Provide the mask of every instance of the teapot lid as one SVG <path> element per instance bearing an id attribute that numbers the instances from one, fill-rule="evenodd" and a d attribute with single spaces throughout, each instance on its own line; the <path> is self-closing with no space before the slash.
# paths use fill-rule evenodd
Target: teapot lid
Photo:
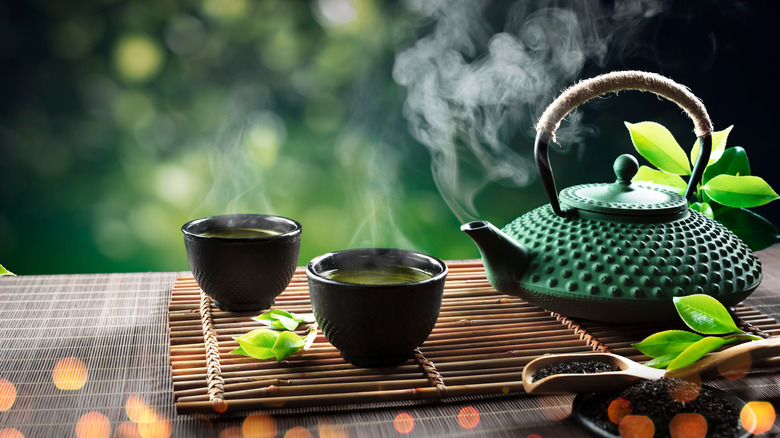
<path id="1" fill-rule="evenodd" d="M 560 191 L 560 201 L 568 206 L 587 211 L 620 215 L 664 215 L 677 213 L 687 209 L 687 201 L 684 196 L 659 186 L 651 185 L 641 185 L 630 182 L 639 169 L 637 159 L 627 153 L 617 158 L 613 166 L 617 179 L 614 183 L 587 184 L 570 187 Z"/>

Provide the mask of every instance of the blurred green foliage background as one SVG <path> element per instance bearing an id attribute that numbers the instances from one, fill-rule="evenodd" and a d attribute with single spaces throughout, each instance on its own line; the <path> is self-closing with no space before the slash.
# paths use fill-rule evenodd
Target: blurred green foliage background
<path id="1" fill-rule="evenodd" d="M 776 121 L 777 80 L 766 66 L 777 59 L 777 50 L 767 50 L 778 32 L 763 25 L 770 2 L 672 1 L 598 2 L 493 1 L 479 2 L 347 0 L 276 1 L 224 0 L 103 0 L 58 1 L 30 0 L 0 5 L 0 263 L 17 274 L 34 274 L 184 270 L 187 265 L 180 228 L 187 220 L 217 214 L 244 212 L 280 214 L 300 221 L 304 228 L 300 264 L 323 252 L 359 246 L 390 246 L 417 249 L 445 259 L 477 258 L 477 249 L 458 229 L 460 222 L 479 216 L 500 225 L 548 200 L 527 167 L 520 182 L 503 173 L 473 184 L 473 217 L 451 211 L 430 168 L 438 153 L 411 131 L 405 107 L 411 86 L 399 84 L 393 73 L 399 56 L 424 38 L 440 35 L 450 11 L 460 6 L 476 10 L 477 29 L 463 29 L 476 44 L 462 53 L 462 63 L 476 65 L 492 50 L 491 35 L 503 32 L 521 37 L 527 46 L 535 40 L 525 33 L 525 16 L 549 14 L 552 7 L 575 11 L 574 18 L 602 19 L 591 27 L 579 25 L 581 41 L 594 41 L 586 32 L 595 32 L 603 46 L 597 57 L 589 54 L 551 81 L 527 109 L 501 128 L 497 141 L 520 162 L 531 162 L 534 119 L 559 91 L 576 80 L 614 69 L 638 68 L 665 74 L 688 86 L 708 105 L 717 130 L 735 124 L 731 143 L 746 147 L 756 175 L 763 176 L 778 190 L 778 158 L 768 130 Z M 553 158 L 559 186 L 610 180 L 612 158 L 632 148 L 622 121 L 654 120 L 669 126 L 684 146 L 694 143 L 689 121 L 668 103 L 650 96 L 609 98 L 592 104 L 575 119 L 582 126 L 562 154 Z M 491 173 L 466 155 L 461 177 Z M 535 51 L 540 62 L 554 58 L 556 53 Z M 777 223 L 776 206 L 761 212 Z M 623 34 L 611 34 L 609 27 L 619 23 Z M 548 31 L 559 31 L 552 20 Z"/>

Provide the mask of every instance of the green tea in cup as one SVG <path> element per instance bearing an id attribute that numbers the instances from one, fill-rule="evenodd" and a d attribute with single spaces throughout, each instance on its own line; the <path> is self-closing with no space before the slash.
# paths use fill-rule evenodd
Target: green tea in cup
<path id="1" fill-rule="evenodd" d="M 373 268 L 360 267 L 358 268 L 341 268 L 329 270 L 321 273 L 322 276 L 336 281 L 359 284 L 370 284 L 374 285 L 415 283 L 433 278 L 433 274 L 418 268 L 399 265 L 386 265 Z"/>
<path id="2" fill-rule="evenodd" d="M 206 230 L 197 234 L 208 237 L 229 238 L 263 238 L 283 234 L 278 231 L 258 228 L 238 227 L 230 227 L 228 228 L 218 228 Z"/>

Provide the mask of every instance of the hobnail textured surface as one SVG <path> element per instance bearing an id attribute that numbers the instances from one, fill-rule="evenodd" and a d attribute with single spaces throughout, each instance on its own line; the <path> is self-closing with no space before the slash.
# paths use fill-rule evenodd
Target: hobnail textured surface
<path id="1" fill-rule="evenodd" d="M 632 320 L 659 307 L 652 303 L 671 302 L 673 297 L 694 294 L 708 294 L 728 305 L 735 305 L 756 288 L 762 279 L 760 261 L 740 239 L 720 224 L 691 209 L 679 219 L 660 223 L 637 223 L 579 218 L 568 220 L 555 215 L 550 206 L 546 205 L 521 216 L 502 230 L 531 251 L 531 262 L 520 279 L 523 288 L 531 292 L 531 299 L 542 300 L 541 307 L 556 311 L 563 305 L 561 313 L 604 320 Z M 578 304 L 597 300 L 604 310 L 594 316 Z M 638 311 L 636 316 L 611 315 L 616 309 Z M 674 316 L 674 308 L 670 305 L 664 307 L 669 316 Z M 610 302 L 620 302 L 621 306 L 610 308 Z"/>
<path id="2" fill-rule="evenodd" d="M 437 317 L 407 321 L 389 330 L 369 330 L 344 322 L 335 322 L 322 315 L 318 315 L 315 311 L 315 316 L 324 334 L 331 344 L 338 349 L 345 360 L 359 366 L 390 366 L 402 363 L 409 359 L 413 350 L 422 344 L 431 332 L 436 322 Z"/>
<path id="3" fill-rule="evenodd" d="M 278 216 L 257 214 L 235 214 L 209 217 L 188 222 L 182 228 L 190 268 L 196 281 L 205 294 L 211 297 L 220 309 L 231 311 L 256 311 L 270 307 L 291 281 L 298 263 L 301 234 L 301 225 L 290 219 Z M 260 238 L 228 238 L 204 236 L 203 232 L 213 229 L 232 228 L 245 227 L 272 230 L 283 234 Z"/>

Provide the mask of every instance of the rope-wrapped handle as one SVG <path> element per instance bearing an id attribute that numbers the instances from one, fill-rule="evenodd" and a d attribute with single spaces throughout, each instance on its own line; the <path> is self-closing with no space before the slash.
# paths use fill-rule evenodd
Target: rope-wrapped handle
<path id="1" fill-rule="evenodd" d="M 556 214 L 563 217 L 565 216 L 560 207 L 547 152 L 549 141 L 555 141 L 555 133 L 564 117 L 571 111 L 588 100 L 608 93 L 624 90 L 635 90 L 652 92 L 675 103 L 687 113 L 694 123 L 694 130 L 701 143 L 700 152 L 693 169 L 685 195 L 690 200 L 702 176 L 711 152 L 711 134 L 713 130 L 712 123 L 702 102 L 685 87 L 659 74 L 637 71 L 616 71 L 581 81 L 565 90 L 547 107 L 536 126 L 535 158 L 540 177 Z"/>

